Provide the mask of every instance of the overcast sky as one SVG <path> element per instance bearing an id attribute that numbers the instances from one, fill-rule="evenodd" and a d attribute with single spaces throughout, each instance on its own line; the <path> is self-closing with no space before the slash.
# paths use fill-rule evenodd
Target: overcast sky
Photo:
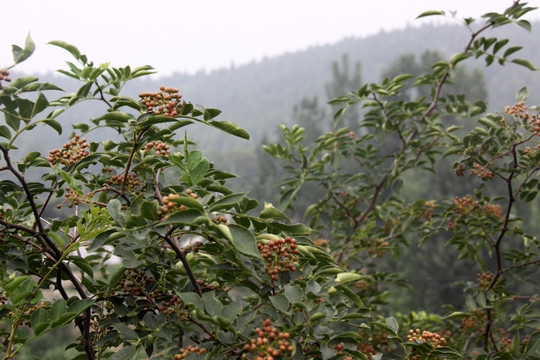
<path id="1" fill-rule="evenodd" d="M 131 0 L 3 0 L 2 5 L 2 35 L 0 39 L 0 67 L 11 64 L 11 44 L 23 45 L 26 35 L 29 31 L 37 46 L 35 55 L 19 67 L 20 71 L 41 73 L 65 67 L 63 62 L 70 59 L 63 50 L 46 44 L 50 40 L 63 40 L 75 45 L 97 63 L 109 61 L 115 66 L 151 64 L 162 74 L 169 74 L 174 71 L 193 72 L 237 65 L 307 48 L 336 42 L 347 36 L 363 37 L 385 31 L 441 21 L 438 16 L 415 20 L 416 16 L 426 10 L 456 10 L 458 18 L 475 17 L 490 11 L 502 12 L 513 0 L 379 0 L 375 1 L 353 0 L 278 0 L 268 1 L 246 0 L 155 0 L 151 1 Z M 528 15 L 528 19 L 540 19 L 540 9 Z M 540 0 L 531 0 L 528 5 L 539 6 Z"/>

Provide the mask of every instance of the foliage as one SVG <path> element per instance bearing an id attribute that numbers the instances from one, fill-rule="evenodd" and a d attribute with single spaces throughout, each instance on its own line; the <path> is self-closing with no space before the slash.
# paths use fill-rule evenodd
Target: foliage
<path id="1" fill-rule="evenodd" d="M 534 357 L 539 346 L 537 294 L 516 295 L 507 290 L 508 276 L 515 273 L 527 279 L 538 262 L 538 240 L 523 233 L 511 209 L 519 198 L 532 201 L 538 192 L 536 174 L 540 150 L 534 144 L 539 134 L 537 113 L 527 112 L 522 102 L 507 109 L 506 114 L 481 116 L 478 127 L 460 139 L 439 120 L 445 115 L 475 118 L 486 108 L 482 102 L 468 103 L 463 96 L 441 95 L 441 90 L 457 64 L 472 55 L 516 64 L 532 68 L 529 62 L 511 57 L 512 51 L 496 55 L 507 43 L 479 36 L 487 29 L 513 22 L 526 26 L 521 16 L 533 9 L 517 3 L 502 14 L 487 13 L 487 23 L 474 33 L 464 52 L 435 64 L 433 74 L 416 77 L 417 84 L 432 84 L 430 99 L 393 100 L 410 75 L 401 75 L 378 84 L 368 84 L 331 102 L 340 106 L 335 118 L 337 124 L 349 107 L 361 102 L 366 110 L 361 126 L 367 129 L 359 136 L 344 128 L 320 136 L 313 150 L 302 145 L 302 127 L 283 128 L 286 145 L 272 144 L 265 149 L 293 166 L 278 207 L 265 203 L 262 209 L 245 192 L 234 193 L 226 184 L 233 175 L 216 167 L 191 141 L 186 130 L 195 125 L 249 140 L 248 132 L 232 122 L 217 119 L 221 110 L 190 104 L 175 88 L 145 89 L 138 100 L 121 94 L 126 84 L 153 71 L 150 66 L 114 68 L 106 64 L 94 64 L 74 46 L 61 41 L 50 42 L 70 53 L 74 59 L 62 73 L 80 82 L 77 92 L 49 101 L 49 92 L 60 88 L 31 76 L 9 79 L 10 69 L 30 56 L 35 47 L 29 37 L 24 48 L 13 46 L 14 64 L 1 72 L 0 109 L 4 115 L 0 129 L 1 142 L 0 219 L 0 321 L 1 354 L 5 360 L 19 354 L 30 342 L 71 324 L 79 333 L 67 350 L 77 352 L 76 359 L 196 358 L 285 359 L 477 358 Z M 450 244 L 482 266 L 484 271 L 465 306 L 444 317 L 424 313 L 387 316 L 382 306 L 388 294 L 378 285 L 402 283 L 394 274 L 376 272 L 376 258 L 416 234 L 426 238 L 450 228 Z M 486 183 L 473 194 L 445 202 L 416 201 L 410 204 L 398 197 L 401 175 L 411 169 L 431 169 L 444 148 L 446 156 L 457 155 L 456 172 L 471 171 Z M 47 157 L 33 150 L 17 161 L 11 156 L 30 131 L 47 126 L 62 134 L 66 129 L 57 116 L 89 100 L 103 102 L 109 109 L 101 116 L 76 124 L 62 148 L 51 149 Z M 300 188 L 309 181 L 323 186 L 324 198 L 306 210 L 312 224 L 292 223 L 286 213 Z M 487 197 L 483 191 L 494 178 L 504 182 L 508 191 L 498 198 Z M 378 146 L 386 136 L 397 136 L 402 143 L 382 155 Z M 523 306 L 505 318 L 505 303 L 523 300 Z M 355 161 L 359 163 L 354 173 L 342 172 L 341 165 Z M 320 239 L 315 231 L 329 226 L 332 239 Z M 493 254 L 496 266 L 489 274 L 485 256 Z M 117 134 L 101 140 L 96 129 L 106 129 Z M 518 93 L 518 101 L 526 100 L 526 89 Z M 39 169 L 46 170 L 39 181 L 35 176 Z"/>
<path id="2" fill-rule="evenodd" d="M 282 211 L 294 204 L 296 195 L 306 184 L 317 184 L 319 197 L 306 211 L 310 226 L 322 233 L 330 231 L 330 236 L 314 241 L 332 253 L 338 264 L 359 277 L 355 280 L 356 292 L 370 309 L 384 318 L 388 300 L 396 299 L 386 291 L 397 285 L 406 285 L 406 280 L 386 271 L 380 258 L 393 253 L 404 264 L 403 249 L 415 252 L 413 245 L 442 240 L 458 252 L 453 262 L 467 260 L 480 275 L 466 284 L 466 302 L 443 317 L 421 311 L 397 316 L 403 332 L 398 333 L 398 322 L 394 323 L 393 332 L 408 340 L 407 358 L 455 357 L 474 358 L 500 358 L 537 357 L 538 316 L 538 285 L 531 286 L 538 274 L 540 244 L 535 237 L 523 231 L 524 224 L 514 211 L 518 201 L 534 201 L 538 191 L 538 158 L 540 149 L 537 125 L 539 107 L 524 105 L 529 93 L 525 87 L 517 95 L 517 102 L 496 114 L 484 114 L 488 104 L 480 100 L 468 101 L 464 94 L 453 94 L 446 85 L 460 76 L 459 64 L 469 58 L 483 58 L 486 65 L 514 63 L 536 71 L 530 61 L 512 57 L 518 49 L 507 40 L 483 36 L 488 29 L 514 23 L 526 28 L 528 23 L 520 17 L 532 9 L 516 3 L 502 14 L 489 13 L 484 16 L 487 22 L 476 30 L 472 29 L 473 19 L 463 19 L 472 34 L 463 51 L 452 56 L 449 61 L 437 60 L 429 74 L 414 75 L 397 73 L 379 83 L 367 84 L 329 103 L 342 105 L 334 117 L 335 129 L 323 135 L 310 147 L 303 139 L 301 126 L 283 127 L 283 142 L 267 144 L 265 150 L 288 165 L 283 167 L 288 173 L 279 206 Z M 442 159 L 453 159 L 455 176 L 463 180 L 466 174 L 479 179 L 471 194 L 462 194 L 458 184 L 450 198 L 440 199 L 432 186 L 426 189 L 427 199 L 411 198 L 402 192 L 404 179 L 416 179 L 437 171 Z M 361 107 L 364 111 L 360 131 L 337 127 L 344 115 L 353 107 Z M 373 353 L 390 352 L 388 337 L 381 337 L 372 326 L 364 335 L 370 339 L 368 350 Z M 413 72 L 419 71 L 413 57 L 403 56 L 399 67 L 409 66 Z M 457 117 L 475 125 L 462 128 L 450 122 Z M 444 346 L 450 346 L 461 353 L 437 353 Z M 436 251 L 426 256 L 441 257 Z M 439 14 L 428 12 L 420 16 Z M 387 328 L 394 320 L 386 321 Z M 443 169 L 443 177 L 450 175 Z M 431 249 L 445 250 L 438 246 Z"/>

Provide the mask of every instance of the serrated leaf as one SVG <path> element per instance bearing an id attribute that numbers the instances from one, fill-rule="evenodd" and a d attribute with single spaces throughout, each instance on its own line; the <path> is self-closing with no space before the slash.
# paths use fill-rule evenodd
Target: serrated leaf
<path id="1" fill-rule="evenodd" d="M 397 334 L 399 327 L 399 326 L 396 320 L 392 317 L 389 317 L 385 319 L 385 323 L 392 329 L 393 333 L 393 334 Z"/>
<path id="2" fill-rule="evenodd" d="M 113 327 L 123 336 L 125 340 L 137 340 L 139 339 L 139 335 L 131 328 L 125 324 L 121 323 L 115 323 L 117 324 L 112 324 L 112 328 Z"/>
<path id="3" fill-rule="evenodd" d="M 184 205 L 186 208 L 190 209 L 194 209 L 198 210 L 202 212 L 205 210 L 199 201 L 190 196 L 178 196 L 176 197 L 170 197 L 170 201 L 180 205 Z"/>
<path id="4" fill-rule="evenodd" d="M 64 312 L 55 319 L 51 324 L 51 328 L 55 328 L 63 325 L 68 323 L 74 319 L 77 315 L 76 313 L 72 312 Z"/>
<path id="5" fill-rule="evenodd" d="M 211 121 L 208 123 L 214 127 L 215 127 L 232 135 L 245 139 L 249 140 L 250 136 L 248 132 L 236 124 L 232 122 L 228 121 Z"/>
<path id="6" fill-rule="evenodd" d="M 264 219 L 266 218 L 277 219 L 286 220 L 290 220 L 288 216 L 284 213 L 278 209 L 273 206 L 272 204 L 265 202 L 264 208 L 262 212 L 259 215 L 259 217 Z"/>
<path id="7" fill-rule="evenodd" d="M 1 136 L 9 140 L 11 139 L 11 133 L 8 127 L 4 126 L 5 125 L 0 125 L 0 136 Z"/>
<path id="8" fill-rule="evenodd" d="M 273 306 L 279 311 L 285 313 L 287 313 L 289 306 L 289 302 L 287 298 L 282 294 L 279 294 L 272 296 L 269 298 Z"/>
<path id="9" fill-rule="evenodd" d="M 218 109 L 210 108 L 205 108 L 204 111 L 203 116 L 204 120 L 209 120 L 218 116 L 222 111 Z"/>
<path id="10" fill-rule="evenodd" d="M 200 217 L 204 214 L 202 212 L 196 209 L 185 209 L 187 210 L 182 210 L 174 213 L 170 215 L 164 220 L 156 225 L 159 227 L 171 225 L 192 225 L 195 220 Z"/>
<path id="11" fill-rule="evenodd" d="M 118 351 L 115 352 L 112 356 L 107 359 L 109 360 L 124 360 L 131 359 L 135 355 L 138 350 L 137 346 L 133 345 L 129 345 L 129 346 L 123 348 Z"/>
<path id="12" fill-rule="evenodd" d="M 77 300 L 71 303 L 68 308 L 67 310 L 68 312 L 72 312 L 78 315 L 79 315 L 83 312 L 90 307 L 96 303 L 93 299 L 80 299 L 82 300 Z"/>
<path id="13" fill-rule="evenodd" d="M 211 292 L 207 292 L 203 293 L 203 297 L 206 311 L 209 315 L 213 317 L 216 316 L 221 316 L 223 308 L 223 304 L 216 297 L 214 292 L 213 291 Z"/>
<path id="14" fill-rule="evenodd" d="M 57 120 L 51 119 L 47 119 L 43 121 L 43 122 L 54 129 L 60 135 L 62 134 L 62 130 L 63 130 L 62 126 Z"/>
<path id="15" fill-rule="evenodd" d="M 518 102 L 524 101 L 528 98 L 530 94 L 528 89 L 526 88 L 528 87 L 522 87 L 518 92 L 516 95 L 516 98 Z"/>
<path id="16" fill-rule="evenodd" d="M 365 306 L 364 305 L 360 297 L 350 289 L 343 285 L 337 285 L 335 288 L 355 303 L 358 307 L 362 308 Z"/>
<path id="17" fill-rule="evenodd" d="M 35 45 L 30 36 L 30 34 L 28 34 L 26 38 L 25 44 L 25 48 L 23 49 L 16 45 L 12 45 L 12 50 L 14 63 L 18 64 L 24 61 L 29 57 L 31 56 L 35 49 Z"/>
<path id="18" fill-rule="evenodd" d="M 248 230 L 242 226 L 234 224 L 230 224 L 228 227 L 231 234 L 232 240 L 231 242 L 236 250 L 245 255 L 257 258 L 262 260 L 262 257 L 257 248 L 257 241 L 254 235 Z"/>
<path id="19" fill-rule="evenodd" d="M 526 359 L 529 356 L 533 356 L 540 347 L 540 331 L 538 331 L 531 334 L 527 343 L 524 354 L 522 355 L 522 359 Z"/>

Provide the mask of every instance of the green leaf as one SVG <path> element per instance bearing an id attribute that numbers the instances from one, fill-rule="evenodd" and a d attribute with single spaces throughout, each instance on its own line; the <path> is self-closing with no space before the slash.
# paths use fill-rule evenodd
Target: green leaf
<path id="1" fill-rule="evenodd" d="M 391 328 L 394 334 L 397 334 L 399 327 L 399 326 L 396 320 L 392 317 L 389 317 L 385 319 L 385 323 Z"/>
<path id="2" fill-rule="evenodd" d="M 130 345 L 126 347 L 125 347 L 120 350 L 115 352 L 112 356 L 107 359 L 109 360 L 123 360 L 132 359 L 135 354 L 138 353 L 138 347 L 134 345 Z"/>
<path id="3" fill-rule="evenodd" d="M 204 111 L 203 116 L 204 120 L 209 120 L 218 116 L 222 111 L 218 109 L 210 108 L 205 108 Z"/>
<path id="4" fill-rule="evenodd" d="M 309 321 L 312 323 L 320 321 L 326 318 L 326 314 L 321 312 L 317 312 L 313 314 L 310 317 Z"/>
<path id="5" fill-rule="evenodd" d="M 197 294 L 193 292 L 185 292 L 183 293 L 179 293 L 178 295 L 184 303 L 185 304 L 189 306 L 193 306 L 197 309 L 201 309 L 200 310 L 204 309 L 204 305 L 200 296 Z"/>
<path id="6" fill-rule="evenodd" d="M 429 16 L 440 15 L 445 15 L 445 13 L 444 11 L 430 10 L 431 11 L 426 11 L 421 13 L 421 14 L 416 17 L 416 19 Z"/>
<path id="7" fill-rule="evenodd" d="M 77 314 L 77 316 L 84 312 L 84 311 L 90 307 L 95 304 L 95 300 L 91 299 L 79 299 L 81 300 L 77 300 L 70 304 L 67 310 L 68 312 L 72 312 L 76 314 Z"/>
<path id="8" fill-rule="evenodd" d="M 13 289 L 11 294 L 10 299 L 13 305 L 19 305 L 23 301 L 27 299 L 33 293 L 34 289 L 35 282 L 31 278 L 27 277 L 23 277 L 22 281 L 18 284 L 16 288 Z"/>
<path id="9" fill-rule="evenodd" d="M 146 312 L 143 318 L 144 325 L 148 328 L 152 330 L 156 330 L 159 326 L 159 322 L 156 316 L 150 311 L 149 311 L 147 312 Z"/>
<path id="10" fill-rule="evenodd" d="M 171 197 L 170 200 L 171 201 L 178 204 L 183 205 L 187 208 L 190 209 L 194 209 L 198 210 L 202 212 L 205 210 L 199 201 L 190 196 L 179 196 L 177 197 Z"/>
<path id="11" fill-rule="evenodd" d="M 117 323 L 112 325 L 124 338 L 126 340 L 137 340 L 139 339 L 139 335 L 131 328 L 125 324 L 123 323 Z"/>
<path id="12" fill-rule="evenodd" d="M 190 169 L 190 173 L 191 179 L 193 185 L 197 185 L 204 177 L 210 167 L 210 163 L 205 159 L 204 159 L 199 163 L 198 163 L 196 167 L 192 169 Z"/>
<path id="13" fill-rule="evenodd" d="M 144 199 L 141 205 L 141 213 L 144 217 L 145 218 L 152 221 L 156 218 L 156 216 L 159 206 L 159 204 L 157 200 L 149 201 Z"/>
<path id="14" fill-rule="evenodd" d="M 335 288 L 338 290 L 355 303 L 358 307 L 362 308 L 365 306 L 364 305 L 360 297 L 350 289 L 343 285 L 337 285 Z"/>
<path id="15" fill-rule="evenodd" d="M 284 294 L 287 298 L 289 302 L 293 304 L 302 302 L 304 297 L 304 294 L 301 288 L 292 284 L 289 284 L 285 285 L 285 292 Z"/>
<path id="16" fill-rule="evenodd" d="M 365 275 L 351 272 L 343 272 L 336 275 L 336 281 L 340 283 L 346 283 L 360 280 L 365 278 L 366 276 Z"/>
<path id="17" fill-rule="evenodd" d="M 111 199 L 107 205 L 107 209 L 109 214 L 113 220 L 117 223 L 121 225 L 123 225 L 124 221 L 124 217 L 122 213 L 121 214 L 121 209 L 122 205 L 118 199 Z"/>
<path id="18" fill-rule="evenodd" d="M 40 307 L 32 313 L 31 322 L 31 326 L 35 333 L 38 335 L 46 329 L 49 325 L 49 319 L 47 310 L 43 308 Z"/>
<path id="19" fill-rule="evenodd" d="M 208 211 L 211 212 L 227 209 L 229 209 L 235 206 L 236 205 L 245 197 L 246 193 L 234 193 L 223 197 L 212 204 Z"/>
<path id="20" fill-rule="evenodd" d="M 92 267 L 84 258 L 77 256 L 71 256 L 67 258 L 72 262 L 79 268 L 86 273 L 91 277 L 95 276 L 94 275 Z"/>
<path id="21" fill-rule="evenodd" d="M 39 80 L 37 77 L 33 76 L 25 76 L 17 78 L 11 82 L 10 86 L 12 86 L 18 89 L 21 89 L 31 83 L 35 82 Z"/>
<path id="22" fill-rule="evenodd" d="M 77 315 L 76 313 L 72 312 L 65 312 L 56 317 L 56 318 L 51 324 L 51 328 L 56 328 L 63 325 L 68 323 L 74 319 Z M 51 315 L 51 319 L 52 321 L 52 317 Z"/>
<path id="23" fill-rule="evenodd" d="M 51 127 L 55 130 L 56 130 L 59 135 L 63 134 L 62 133 L 62 125 L 57 121 L 53 119 L 46 119 L 48 120 L 44 120 L 43 122 Z"/>
<path id="24" fill-rule="evenodd" d="M 539 70 L 529 61 L 524 59 L 521 59 L 517 58 L 510 61 L 512 62 L 525 67 L 533 71 Z"/>
<path id="25" fill-rule="evenodd" d="M 525 101 L 529 96 L 529 89 L 528 91 L 527 87 L 522 87 L 518 92 L 516 95 L 516 98 L 518 102 Z"/>
<path id="26" fill-rule="evenodd" d="M 62 314 L 66 312 L 67 302 L 67 301 L 63 299 L 60 299 L 53 303 L 53 304 L 50 310 L 50 314 L 49 314 L 51 322 L 52 321 L 54 321 L 59 318 Z"/>
<path id="27" fill-rule="evenodd" d="M 63 48 L 72 54 L 77 60 L 81 60 L 81 55 L 79 50 L 74 46 L 63 41 L 59 40 L 53 40 L 47 43 L 53 45 Z"/>
<path id="28" fill-rule="evenodd" d="M 276 208 L 270 203 L 265 202 L 263 211 L 260 213 L 259 217 L 264 219 L 266 218 L 277 219 L 286 220 L 290 220 L 288 216 L 278 209 Z"/>
<path id="29" fill-rule="evenodd" d="M 196 209 L 185 209 L 187 210 L 182 210 L 174 213 L 169 216 L 164 220 L 157 225 L 159 227 L 171 225 L 191 225 L 195 220 L 201 216 L 203 216 L 202 212 Z"/>
<path id="30" fill-rule="evenodd" d="M 5 125 L 0 125 L 0 136 L 1 136 L 9 140 L 11 139 L 11 133 L 8 127 L 4 126 Z"/>
<path id="31" fill-rule="evenodd" d="M 133 116 L 127 113 L 120 111 L 111 111 L 104 114 L 100 117 L 99 116 L 98 120 L 112 120 L 116 121 L 125 122 L 131 119 L 133 119 Z"/>
<path id="32" fill-rule="evenodd" d="M 507 58 L 510 55 L 522 49 L 524 47 L 520 46 L 513 46 L 515 47 L 510 47 L 506 49 L 503 55 L 503 58 Z"/>
<path id="33" fill-rule="evenodd" d="M 462 358 L 462 356 L 459 352 L 452 348 L 450 347 L 443 346 L 439 347 L 436 347 L 431 354 L 438 357 L 451 358 Z"/>
<path id="34" fill-rule="evenodd" d="M 221 316 L 223 309 L 223 304 L 216 298 L 215 293 L 214 291 L 210 292 L 207 292 L 203 293 L 203 297 L 206 311 L 209 315 L 213 317 L 216 316 Z"/>
<path id="35" fill-rule="evenodd" d="M 232 243 L 235 248 L 241 253 L 245 255 L 257 258 L 262 260 L 262 257 L 257 248 L 256 244 L 257 242 L 255 237 L 250 231 L 243 227 L 235 224 L 230 224 L 228 227 L 232 237 Z"/>
<path id="36" fill-rule="evenodd" d="M 287 298 L 282 294 L 279 294 L 272 296 L 269 298 L 272 304 L 277 310 L 281 312 L 286 313 L 288 312 L 289 304 L 289 302 Z"/>
<path id="37" fill-rule="evenodd" d="M 290 234 L 293 235 L 308 235 L 314 232 L 311 228 L 304 224 L 299 223 L 297 224 L 285 224 L 277 222 L 272 222 L 270 225 L 275 228 Z"/>
<path id="38" fill-rule="evenodd" d="M 527 359 L 528 357 L 532 357 L 537 351 L 540 347 L 540 331 L 536 331 L 530 335 L 529 340 L 526 346 L 525 351 L 521 359 Z"/>
<path id="39" fill-rule="evenodd" d="M 228 121 L 210 121 L 209 124 L 215 127 L 232 135 L 245 139 L 249 140 L 250 136 L 248 132 L 236 124 L 232 122 Z"/>
<path id="40" fill-rule="evenodd" d="M 35 45 L 30 36 L 30 34 L 28 34 L 26 38 L 25 44 L 25 48 L 23 49 L 16 45 L 12 45 L 12 50 L 14 63 L 18 64 L 24 61 L 29 57 L 31 56 L 35 49 Z"/>

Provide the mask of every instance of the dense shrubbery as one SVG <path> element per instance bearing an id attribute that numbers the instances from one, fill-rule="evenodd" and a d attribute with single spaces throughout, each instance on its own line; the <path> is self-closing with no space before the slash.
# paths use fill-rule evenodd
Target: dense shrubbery
<path id="1" fill-rule="evenodd" d="M 59 89 L 32 76 L 9 79 L 11 67 L 2 71 L 0 143 L 1 159 L 0 225 L 1 353 L 6 360 L 19 354 L 32 341 L 71 323 L 79 334 L 68 348 L 75 358 L 101 359 L 158 358 L 322 359 L 539 358 L 539 296 L 536 288 L 517 287 L 528 293 L 513 293 L 512 282 L 534 283 L 540 258 L 538 239 L 525 233 L 513 210 L 517 201 L 534 201 L 538 191 L 537 172 L 540 168 L 540 121 L 537 107 L 525 105 L 527 89 L 519 91 L 516 103 L 497 114 L 485 114 L 485 103 L 441 92 L 459 63 L 470 57 L 485 58 L 486 64 L 511 62 L 535 69 L 528 61 L 513 57 L 518 49 L 505 40 L 482 36 L 489 28 L 515 23 L 527 29 L 530 23 L 520 18 L 533 8 L 517 3 L 501 14 L 485 14 L 486 23 L 473 31 L 474 19 L 464 19 L 472 34 L 463 51 L 434 65 L 432 74 L 414 77 L 414 84 L 432 87 L 425 97 L 402 98 L 399 91 L 413 77 L 405 74 L 364 86 L 331 102 L 341 107 L 334 117 L 334 130 L 319 137 L 311 149 L 303 145 L 302 127 L 283 128 L 285 143 L 266 145 L 267 152 L 287 163 L 281 201 L 275 206 L 249 198 L 246 193 L 233 193 L 226 184 L 233 175 L 216 167 L 185 135 L 178 138 L 179 129 L 195 124 L 247 139 L 249 134 L 233 123 L 216 119 L 220 110 L 191 105 L 175 88 L 145 89 L 138 100 L 120 95 L 125 82 L 152 72 L 151 67 L 113 68 L 107 64 L 95 65 L 74 46 L 57 40 L 51 43 L 68 51 L 77 62 L 61 73 L 83 82 L 78 91 L 51 101 L 44 94 Z M 418 239 L 422 242 L 444 233 L 463 258 L 471 258 L 481 271 L 477 284 L 467 284 L 467 302 L 442 316 L 424 313 L 386 314 L 387 288 L 407 281 L 378 268 L 378 258 Z M 473 193 L 446 200 L 419 199 L 409 202 L 399 195 L 405 173 L 433 169 L 440 156 L 453 158 L 456 176 L 476 176 L 483 182 Z M 27 133 L 48 125 L 61 134 L 66 128 L 56 117 L 85 100 L 99 100 L 110 108 L 101 117 L 74 124 L 67 143 L 45 155 L 33 151 L 16 160 L 11 155 Z M 312 182 L 320 188 L 321 198 L 306 211 L 310 224 L 292 223 L 286 214 L 300 188 Z M 362 122 L 356 132 L 337 126 L 348 109 L 360 103 L 363 108 Z M 15 65 L 29 57 L 35 48 L 29 37 L 24 48 L 13 46 Z M 444 121 L 458 116 L 478 124 L 467 133 Z M 110 139 L 97 139 L 95 129 L 109 129 Z M 504 186 L 490 188 L 497 181 Z"/>

